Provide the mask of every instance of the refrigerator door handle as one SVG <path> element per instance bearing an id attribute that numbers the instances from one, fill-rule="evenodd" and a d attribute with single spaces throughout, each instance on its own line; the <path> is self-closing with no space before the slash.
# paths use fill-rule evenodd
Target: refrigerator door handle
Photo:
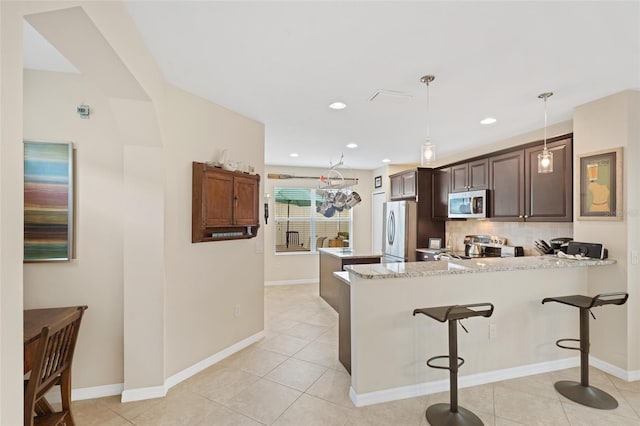
<path id="1" fill-rule="evenodd" d="M 387 240 L 390 246 L 393 245 L 395 238 L 395 216 L 393 211 L 391 211 L 388 218 L 387 227 L 388 231 L 387 232 Z"/>

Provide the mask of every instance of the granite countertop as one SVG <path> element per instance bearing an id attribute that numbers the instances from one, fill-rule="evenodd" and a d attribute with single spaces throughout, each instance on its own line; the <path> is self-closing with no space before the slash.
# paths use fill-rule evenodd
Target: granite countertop
<path id="1" fill-rule="evenodd" d="M 464 260 L 448 260 L 417 262 L 350 265 L 344 268 L 359 278 L 368 279 L 380 279 L 414 277 L 472 273 L 540 269 L 568 268 L 611 265 L 617 262 L 613 260 L 586 259 L 582 260 L 562 259 L 555 256 L 528 256 L 524 257 L 492 258 L 484 258 Z"/>
<path id="2" fill-rule="evenodd" d="M 355 250 L 348 248 L 320 248 L 319 251 L 326 254 L 339 258 L 345 258 L 349 259 L 358 258 L 378 258 L 382 257 L 382 253 L 373 253 L 370 251 Z"/>

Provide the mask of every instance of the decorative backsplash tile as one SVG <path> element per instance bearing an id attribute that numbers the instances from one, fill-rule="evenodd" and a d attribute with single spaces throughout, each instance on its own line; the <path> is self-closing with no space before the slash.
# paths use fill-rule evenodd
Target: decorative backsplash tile
<path id="1" fill-rule="evenodd" d="M 535 250 L 533 241 L 542 239 L 548 242 L 552 239 L 559 237 L 573 237 L 573 223 L 560 222 L 556 223 L 551 222 L 545 223 L 521 222 L 492 222 L 488 220 L 464 220 L 460 221 L 446 221 L 446 246 L 455 251 L 464 251 L 464 237 L 467 235 L 497 235 L 507 238 L 507 245 L 518 246 L 523 246 L 525 254 L 527 256 L 540 254 Z"/>

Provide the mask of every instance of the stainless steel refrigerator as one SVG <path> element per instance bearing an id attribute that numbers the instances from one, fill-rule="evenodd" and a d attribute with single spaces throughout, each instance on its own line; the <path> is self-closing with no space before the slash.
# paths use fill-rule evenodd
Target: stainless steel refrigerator
<path id="1" fill-rule="evenodd" d="M 383 213 L 384 211 L 383 233 L 383 251 L 384 257 L 383 261 L 390 262 L 399 262 L 416 261 L 416 248 L 418 226 L 417 225 L 417 203 L 414 201 L 391 201 L 384 203 Z"/>

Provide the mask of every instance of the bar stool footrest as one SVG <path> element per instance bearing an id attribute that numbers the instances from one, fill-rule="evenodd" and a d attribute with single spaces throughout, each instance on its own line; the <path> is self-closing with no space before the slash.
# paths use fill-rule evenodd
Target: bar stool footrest
<path id="1" fill-rule="evenodd" d="M 449 359 L 449 355 L 444 355 L 440 356 L 437 356 L 430 358 L 426 361 L 427 366 L 431 367 L 431 368 L 451 370 L 451 366 L 442 366 L 434 365 L 433 366 L 432 361 L 439 359 Z M 465 360 L 461 357 L 456 358 L 460 361 L 457 366 L 458 368 L 464 364 Z"/>
<path id="2" fill-rule="evenodd" d="M 564 339 L 560 339 L 556 341 L 556 346 L 560 347 L 560 348 L 572 350 L 576 350 L 580 351 L 581 349 L 582 348 L 578 347 L 565 346 L 560 343 L 565 342 L 575 342 L 580 343 L 580 339 L 570 338 L 566 338 Z"/>
<path id="3" fill-rule="evenodd" d="M 582 386 L 579 382 L 571 381 L 559 381 L 554 384 L 555 389 L 564 396 L 573 401 L 583 405 L 598 409 L 605 409 L 610 410 L 618 407 L 618 403 L 615 398 L 602 390 L 592 386 Z"/>
<path id="4" fill-rule="evenodd" d="M 428 423 L 433 426 L 483 426 L 483 423 L 479 417 L 469 410 L 459 406 L 457 412 L 452 412 L 450 404 L 444 403 L 440 403 L 429 406 L 425 414 Z"/>

